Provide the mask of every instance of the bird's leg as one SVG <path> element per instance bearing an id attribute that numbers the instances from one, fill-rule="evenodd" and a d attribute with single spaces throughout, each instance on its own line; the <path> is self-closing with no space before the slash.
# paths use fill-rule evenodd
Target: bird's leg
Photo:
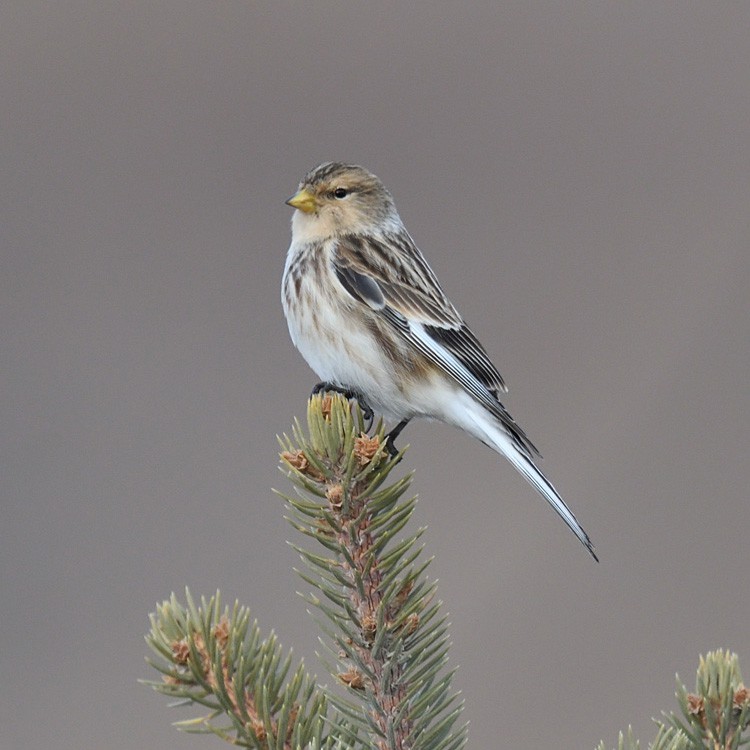
<path id="1" fill-rule="evenodd" d="M 367 402 L 363 395 L 354 389 L 342 387 L 329 382 L 320 382 L 314 386 L 311 396 L 317 395 L 322 392 L 333 392 L 341 394 L 346 398 L 356 400 L 362 412 L 366 425 L 365 430 L 367 433 L 371 429 L 374 419 L 374 412 Z"/>
<path id="2" fill-rule="evenodd" d="M 398 452 L 394 444 L 395 440 L 406 426 L 410 420 L 409 418 L 401 420 L 392 430 L 390 430 L 385 436 L 387 443 L 386 448 L 391 458 L 395 458 L 397 456 Z"/>

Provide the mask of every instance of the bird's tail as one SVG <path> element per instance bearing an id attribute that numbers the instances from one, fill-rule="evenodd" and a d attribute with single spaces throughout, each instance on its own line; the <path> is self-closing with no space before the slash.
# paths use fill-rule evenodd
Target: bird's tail
<path id="1" fill-rule="evenodd" d="M 462 425 L 495 451 L 503 455 L 552 507 L 586 548 L 594 559 L 599 561 L 590 538 L 555 488 L 527 453 L 524 447 L 518 445 L 503 426 L 490 414 L 485 409 L 469 408 L 463 414 Z"/>

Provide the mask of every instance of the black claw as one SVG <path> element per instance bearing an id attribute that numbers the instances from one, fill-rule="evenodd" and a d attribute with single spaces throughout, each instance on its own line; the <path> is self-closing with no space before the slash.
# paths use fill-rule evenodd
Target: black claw
<path id="1" fill-rule="evenodd" d="M 395 439 L 399 436 L 410 420 L 411 419 L 404 419 L 397 424 L 393 429 L 386 434 L 386 448 L 391 458 L 395 458 L 398 454 L 398 450 L 394 444 Z"/>
<path id="2" fill-rule="evenodd" d="M 332 389 L 334 387 L 330 384 L 325 382 L 318 382 L 314 387 L 311 393 L 311 397 L 316 395 L 323 391 Z"/>
<path id="3" fill-rule="evenodd" d="M 353 396 L 357 401 L 362 412 L 364 423 L 364 431 L 368 433 L 373 426 L 374 418 L 374 412 L 369 406 L 366 401 L 361 400 L 361 397 Z"/>
<path id="4" fill-rule="evenodd" d="M 338 393 L 351 400 L 356 400 L 362 412 L 366 425 L 365 431 L 367 432 L 371 429 L 374 419 L 374 412 L 361 393 L 353 389 L 339 386 L 329 382 L 320 382 L 314 386 L 311 396 L 313 396 L 326 391 Z"/>
<path id="5" fill-rule="evenodd" d="M 398 455 L 398 450 L 389 439 L 386 443 L 386 450 L 388 454 L 391 459 L 395 459 Z"/>

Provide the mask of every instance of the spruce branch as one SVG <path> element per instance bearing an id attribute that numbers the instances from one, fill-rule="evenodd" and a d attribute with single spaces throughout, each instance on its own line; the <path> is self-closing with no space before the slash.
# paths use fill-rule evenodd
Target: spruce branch
<path id="1" fill-rule="evenodd" d="M 309 436 L 296 423 L 292 436 L 281 438 L 283 468 L 298 490 L 297 496 L 284 496 L 294 528 L 323 547 L 323 554 L 295 545 L 306 567 L 299 575 L 316 590 L 305 599 L 318 611 L 329 657 L 328 670 L 347 691 L 348 699 L 331 692 L 328 697 L 332 704 L 371 737 L 368 746 L 384 750 L 463 748 L 466 740 L 465 727 L 454 728 L 463 706 L 450 688 L 452 672 L 444 672 L 448 648 L 446 623 L 435 600 L 435 585 L 423 577 L 430 560 L 420 561 L 422 528 L 400 540 L 399 535 L 413 515 L 416 498 L 402 499 L 410 486 L 411 474 L 387 485 L 386 481 L 403 454 L 390 458 L 385 446 L 382 423 L 371 438 L 363 432 L 362 416 L 357 407 L 353 418 L 347 400 L 330 394 L 311 398 L 308 408 Z"/>
<path id="2" fill-rule="evenodd" d="M 452 671 L 447 671 L 447 626 L 435 596 L 435 584 L 423 576 L 430 560 L 420 560 L 422 528 L 400 537 L 413 514 L 416 498 L 404 499 L 412 476 L 388 481 L 404 452 L 391 459 L 386 449 L 382 422 L 371 437 L 365 433 L 362 411 L 338 395 L 312 396 L 308 405 L 307 431 L 295 420 L 291 437 L 280 437 L 282 468 L 295 485 L 295 496 L 284 495 L 292 526 L 318 548 L 294 544 L 306 566 L 298 574 L 316 591 L 305 598 L 318 613 L 328 655 L 328 667 L 340 688 L 334 691 L 317 684 L 300 662 L 293 671 L 291 654 L 284 655 L 274 635 L 263 637 L 246 607 L 221 608 L 219 593 L 196 604 L 188 590 L 184 607 L 174 595 L 156 608 L 146 640 L 157 658 L 147 660 L 161 675 L 161 681 L 143 681 L 157 691 L 177 699 L 173 706 L 197 705 L 208 709 L 198 717 L 175 723 L 183 731 L 214 734 L 236 746 L 279 750 L 364 748 L 382 750 L 458 750 L 466 744 L 466 726 L 455 727 L 463 706 L 451 688 Z"/>
<path id="3" fill-rule="evenodd" d="M 324 717 L 327 711 L 325 694 L 319 691 L 300 663 L 290 676 L 291 654 L 284 656 L 275 636 L 262 638 L 257 623 L 251 620 L 249 611 L 235 602 L 233 609 L 221 608 L 219 593 L 197 606 L 186 590 L 187 608 L 180 604 L 174 594 L 151 615 L 151 630 L 145 639 L 159 659 L 147 658 L 148 663 L 163 675 L 161 681 L 141 681 L 157 691 L 177 699 L 173 706 L 196 704 L 209 709 L 208 713 L 174 724 L 179 730 L 195 733 L 212 733 L 236 746 L 252 748 L 283 748 L 320 747 Z"/>
<path id="4" fill-rule="evenodd" d="M 697 672 L 695 692 L 690 693 L 677 675 L 676 695 L 680 709 L 681 717 L 673 713 L 663 714 L 662 720 L 657 720 L 658 732 L 655 741 L 649 746 L 649 750 L 737 750 L 741 747 L 750 745 L 750 737 L 741 737 L 750 723 L 750 690 L 744 686 L 740 672 L 738 656 L 728 651 L 718 650 L 701 657 Z M 638 750 L 639 745 L 629 729 L 627 737 L 620 733 L 618 750 Z M 597 750 L 607 750 L 602 741 Z"/>

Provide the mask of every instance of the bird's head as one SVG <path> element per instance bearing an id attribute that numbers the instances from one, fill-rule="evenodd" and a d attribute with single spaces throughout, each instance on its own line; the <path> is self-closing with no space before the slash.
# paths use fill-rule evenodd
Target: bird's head
<path id="1" fill-rule="evenodd" d="M 346 234 L 357 234 L 386 229 L 392 224 L 400 224 L 392 196 L 377 177 L 361 166 L 330 162 L 326 162 L 316 167 L 305 175 L 295 195 L 287 200 L 287 204 L 296 209 L 293 218 L 293 238 L 306 241 L 322 240 Z"/>

